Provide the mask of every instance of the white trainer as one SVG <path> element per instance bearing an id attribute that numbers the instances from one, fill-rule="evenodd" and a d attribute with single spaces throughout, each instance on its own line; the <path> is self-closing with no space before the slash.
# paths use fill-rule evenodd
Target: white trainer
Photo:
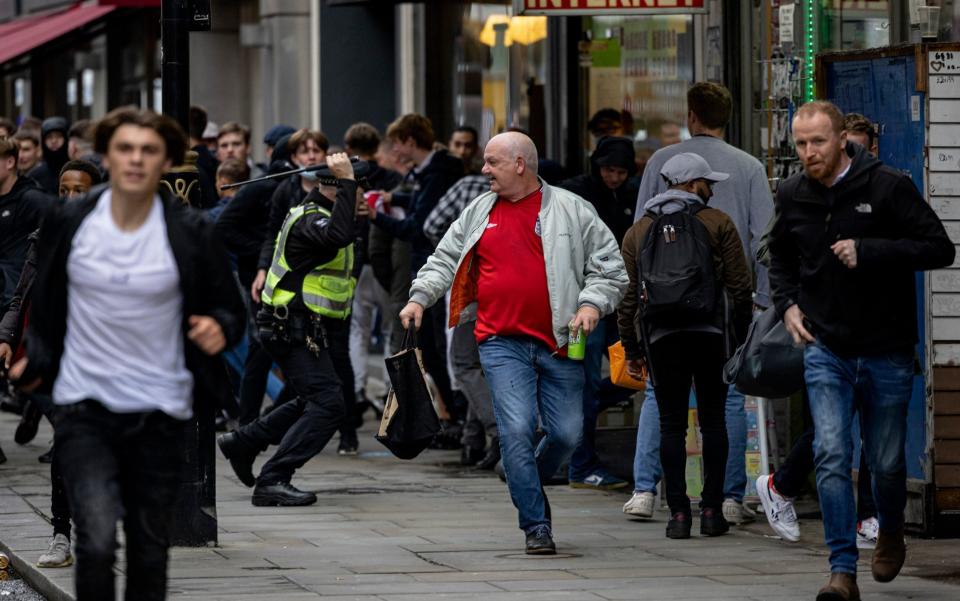
<path id="1" fill-rule="evenodd" d="M 873 549 L 876 545 L 879 533 L 879 521 L 875 516 L 858 522 L 857 535 L 857 547 L 861 549 Z"/>
<path id="2" fill-rule="evenodd" d="M 738 525 L 750 522 L 755 521 L 756 517 L 756 513 L 751 510 L 742 503 L 730 498 L 726 498 L 722 505 L 722 513 L 727 522 Z"/>
<path id="3" fill-rule="evenodd" d="M 756 488 L 769 524 L 778 535 L 785 540 L 796 543 L 800 538 L 800 529 L 795 509 L 791 500 L 778 493 L 773 486 L 771 475 L 761 475 L 756 482 Z"/>
<path id="4" fill-rule="evenodd" d="M 63 534 L 56 534 L 50 541 L 47 551 L 40 556 L 36 566 L 43 568 L 54 568 L 67 567 L 72 565 L 73 559 L 70 540 Z"/>
<path id="5" fill-rule="evenodd" d="M 655 496 L 652 492 L 635 492 L 629 501 L 624 504 L 623 511 L 626 514 L 638 517 L 649 518 L 653 517 L 654 510 Z"/>

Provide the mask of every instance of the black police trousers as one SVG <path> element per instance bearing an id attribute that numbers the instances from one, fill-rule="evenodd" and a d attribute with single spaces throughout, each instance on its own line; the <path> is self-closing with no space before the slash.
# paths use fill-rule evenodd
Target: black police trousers
<path id="1" fill-rule="evenodd" d="M 345 416 L 343 389 L 328 348 L 310 350 L 305 342 L 264 341 L 264 346 L 282 370 L 287 384 L 292 390 L 295 398 L 281 405 L 238 430 L 237 435 L 243 444 L 258 451 L 264 451 L 271 444 L 280 445 L 274 455 L 262 468 L 257 480 L 257 484 L 264 485 L 290 481 L 295 471 L 320 452 L 338 429 Z"/>

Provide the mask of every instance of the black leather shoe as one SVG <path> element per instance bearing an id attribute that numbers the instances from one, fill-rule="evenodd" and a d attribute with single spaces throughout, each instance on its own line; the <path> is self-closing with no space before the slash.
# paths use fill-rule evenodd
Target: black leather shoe
<path id="1" fill-rule="evenodd" d="M 310 505 L 316 502 L 317 498 L 315 494 L 311 492 L 301 491 L 289 483 L 283 482 L 271 484 L 258 484 L 254 490 L 252 498 L 252 504 L 256 506 L 301 506 Z"/>
<path id="2" fill-rule="evenodd" d="M 485 456 L 479 461 L 477 463 L 475 467 L 478 470 L 493 470 L 501 458 L 501 454 L 499 442 L 496 438 L 494 438 Z"/>
<path id="3" fill-rule="evenodd" d="M 248 487 L 253 487 L 256 483 L 256 479 L 252 471 L 253 464 L 256 454 L 251 452 L 242 445 L 235 432 L 230 432 L 217 436 L 217 443 L 222 453 L 229 461 L 234 472 L 240 481 Z"/>
<path id="4" fill-rule="evenodd" d="M 21 418 L 16 429 L 14 438 L 16 443 L 20 445 L 26 445 L 34 439 L 37 433 L 40 421 L 43 415 L 37 403 L 29 399 L 24 404 L 23 411 Z"/>
<path id="5" fill-rule="evenodd" d="M 538 526 L 533 530 L 526 534 L 526 544 L 525 553 L 531 555 L 552 555 L 556 554 L 556 546 L 552 538 L 552 533 L 549 526 L 543 524 Z"/>
<path id="6" fill-rule="evenodd" d="M 666 528 L 666 537 L 673 539 L 689 539 L 691 534 L 691 517 L 688 513 L 676 512 L 670 519 Z"/>
<path id="7" fill-rule="evenodd" d="M 723 516 L 721 511 L 711 508 L 706 508 L 701 511 L 700 535 L 710 537 L 723 535 L 729 531 L 729 524 Z"/>
<path id="8" fill-rule="evenodd" d="M 53 453 L 54 451 L 52 446 L 47 452 L 37 457 L 39 462 L 45 464 L 51 464 L 53 461 Z"/>

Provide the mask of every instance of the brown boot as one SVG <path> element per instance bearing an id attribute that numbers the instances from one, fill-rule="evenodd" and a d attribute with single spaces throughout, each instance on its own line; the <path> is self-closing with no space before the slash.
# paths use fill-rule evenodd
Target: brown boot
<path id="1" fill-rule="evenodd" d="M 892 581 L 899 573 L 905 560 L 906 549 L 904 539 L 904 529 L 902 525 L 897 529 L 889 531 L 880 530 L 878 538 L 873 555 L 871 568 L 874 580 L 884 583 Z"/>
<path id="2" fill-rule="evenodd" d="M 860 601 L 860 595 L 856 580 L 856 575 L 847 573 L 833 572 L 828 582 L 819 592 L 815 601 Z"/>

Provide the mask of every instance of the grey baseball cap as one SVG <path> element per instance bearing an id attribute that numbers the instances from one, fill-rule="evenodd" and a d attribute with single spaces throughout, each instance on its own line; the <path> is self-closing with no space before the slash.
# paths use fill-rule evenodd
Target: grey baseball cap
<path id="1" fill-rule="evenodd" d="M 696 153 L 680 153 L 667 160 L 661 169 L 660 174 L 672 185 L 677 185 L 700 179 L 715 182 L 726 181 L 730 174 L 713 171 L 705 159 Z"/>

